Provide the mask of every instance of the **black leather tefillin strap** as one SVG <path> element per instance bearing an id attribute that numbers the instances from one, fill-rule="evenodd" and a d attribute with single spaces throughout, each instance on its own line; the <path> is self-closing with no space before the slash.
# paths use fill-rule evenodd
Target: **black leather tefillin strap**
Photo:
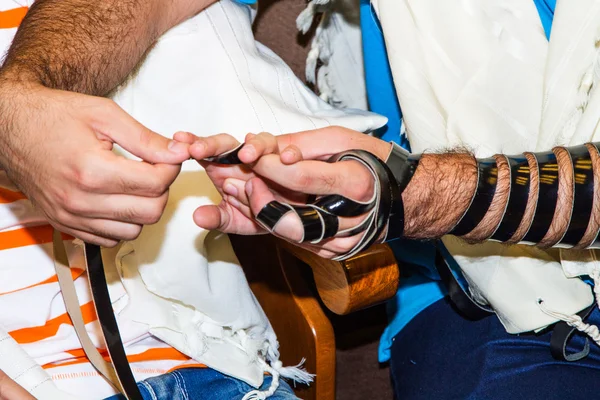
<path id="1" fill-rule="evenodd" d="M 567 231 L 559 243 L 561 245 L 567 247 L 572 247 L 578 244 L 585 234 L 591 218 L 594 194 L 594 177 L 591 156 L 586 145 L 582 145 L 566 149 L 570 156 L 573 167 L 573 193 L 574 197 L 571 218 Z"/>
<path id="2" fill-rule="evenodd" d="M 299 242 L 310 242 L 315 244 L 325 239 L 335 236 L 346 236 L 363 232 L 363 236 L 357 245 L 347 253 L 339 257 L 340 260 L 350 257 L 367 248 L 381 238 L 391 216 L 395 220 L 403 220 L 403 210 L 401 200 L 395 180 L 385 163 L 370 153 L 359 150 L 353 150 L 336 154 L 327 161 L 334 162 L 352 160 L 360 162 L 371 171 L 375 180 L 375 194 L 369 202 L 362 203 L 337 195 L 323 196 L 304 206 L 293 205 L 277 201 L 273 201 L 263 207 L 255 219 L 271 232 L 275 231 L 277 224 L 287 214 L 292 212 L 297 215 L 303 226 L 303 237 Z M 366 219 L 360 225 L 345 231 L 339 231 L 338 217 L 357 217 L 369 213 Z"/>
<path id="3" fill-rule="evenodd" d="M 109 355 L 120 383 L 125 395 L 128 400 L 142 400 L 142 396 L 139 390 L 127 359 L 117 322 L 114 314 L 106 280 L 100 246 L 85 243 L 85 256 L 87 264 L 87 272 L 94 305 L 106 344 Z"/>
<path id="4" fill-rule="evenodd" d="M 470 205 L 460 221 L 450 233 L 457 236 L 462 236 L 472 231 L 482 221 L 492 202 L 495 194 L 498 176 L 498 168 L 496 160 L 494 157 L 485 159 L 478 160 L 478 184 Z"/>
<path id="5" fill-rule="evenodd" d="M 504 215 L 502 220 L 496 231 L 490 239 L 503 242 L 510 240 L 520 225 L 524 216 L 528 201 L 530 186 L 530 170 L 527 158 L 523 156 L 513 156 L 507 158 L 510 168 L 511 175 L 509 197 Z"/>
<path id="6" fill-rule="evenodd" d="M 268 230 L 274 232 L 278 224 L 285 215 L 293 213 L 297 216 L 303 227 L 303 234 L 300 243 L 307 242 L 317 244 L 328 238 L 350 236 L 362 234 L 361 238 L 353 249 L 334 259 L 343 261 L 374 244 L 389 238 L 394 238 L 403 236 L 404 220 L 404 212 L 401 194 L 413 175 L 419 160 L 419 157 L 411 157 L 407 151 L 394 144 L 386 163 L 370 153 L 362 150 L 349 150 L 333 156 L 327 161 L 331 163 L 350 160 L 362 163 L 373 175 L 375 183 L 375 191 L 372 199 L 366 202 L 355 201 L 337 194 L 318 197 L 311 195 L 303 206 L 276 201 L 269 202 L 256 216 L 256 220 Z M 234 149 L 215 157 L 206 158 L 205 161 L 222 164 L 241 164 L 238 154 L 243 144 Z M 364 220 L 356 226 L 343 230 L 339 230 L 339 217 L 357 217 L 365 216 Z"/>
<path id="7" fill-rule="evenodd" d="M 539 188 L 535 213 L 529 230 L 521 242 L 527 244 L 536 244 L 540 242 L 547 233 L 551 225 L 554 215 L 557 203 L 558 195 L 558 163 L 555 155 L 552 151 L 540 153 L 532 153 L 537 162 Z"/>
<path id="8" fill-rule="evenodd" d="M 559 321 L 554 326 L 551 337 L 550 344 L 551 355 L 556 359 L 562 361 L 578 361 L 584 358 L 589 354 L 590 348 L 589 338 L 586 338 L 584 348 L 577 352 L 568 354 L 567 351 L 567 345 L 572 336 L 577 332 L 576 328 L 569 326 L 565 321 Z M 591 313 L 596 306 L 595 303 L 576 314 L 584 321 Z"/>

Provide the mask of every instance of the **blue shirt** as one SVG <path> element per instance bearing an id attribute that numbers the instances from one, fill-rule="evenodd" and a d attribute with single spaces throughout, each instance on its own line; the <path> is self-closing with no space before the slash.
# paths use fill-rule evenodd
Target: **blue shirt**
<path id="1" fill-rule="evenodd" d="M 400 287 L 395 297 L 388 304 L 389 323 L 381 338 L 379 350 L 379 361 L 384 362 L 389 360 L 392 340 L 410 320 L 427 307 L 445 296 L 445 291 L 434 268 L 435 244 L 400 239 L 389 243 L 402 267 Z M 363 50 L 369 106 L 371 110 L 388 117 L 388 124 L 377 133 L 383 140 L 397 142 L 404 147 L 410 149 L 407 138 L 401 134 L 402 115 L 393 83 L 381 28 L 378 20 L 370 5 L 370 0 L 361 0 L 361 23 L 363 42 Z M 556 0 L 533 0 L 536 6 L 547 37 L 549 38 Z M 454 270 L 458 272 L 458 265 L 446 250 L 442 249 L 446 259 Z"/>

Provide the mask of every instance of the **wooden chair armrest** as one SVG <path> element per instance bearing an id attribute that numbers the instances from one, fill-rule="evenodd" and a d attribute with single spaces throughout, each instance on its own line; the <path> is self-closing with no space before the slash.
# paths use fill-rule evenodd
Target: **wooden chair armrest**
<path id="1" fill-rule="evenodd" d="M 325 259 L 280 239 L 277 245 L 283 250 L 288 252 L 312 268 L 317 289 L 322 300 L 326 307 L 336 314 L 345 315 L 383 302 L 393 297 L 397 292 L 399 281 L 399 267 L 392 251 L 388 245 L 382 244 L 373 246 L 369 249 L 347 260 L 339 262 Z"/>

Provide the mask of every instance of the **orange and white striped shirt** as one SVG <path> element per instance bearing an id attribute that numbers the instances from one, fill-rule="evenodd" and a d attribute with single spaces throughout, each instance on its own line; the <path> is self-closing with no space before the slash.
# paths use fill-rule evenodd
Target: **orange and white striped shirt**
<path id="1" fill-rule="evenodd" d="M 0 326 L 10 334 L 36 362 L 47 371 L 60 389 L 85 398 L 103 398 L 111 395 L 115 392 L 94 369 L 85 356 L 64 305 L 54 267 L 52 252 L 52 229 L 43 216 L 10 181 L 4 171 L 0 170 Z M 183 366 L 201 366 L 188 357 L 150 334 L 147 326 L 118 319 L 129 360 L 136 379 L 144 379 Z M 64 235 L 65 245 L 79 265 L 71 268 L 87 329 L 97 348 L 102 350 L 104 346 L 100 339 L 100 330 L 90 295 L 80 249 L 73 245 L 73 238 Z M 26 3 L 9 0 L 0 0 L 0 53 L 5 51 L 28 8 Z M 111 285 L 111 297 L 118 312 L 119 300 L 128 296 L 122 285 Z"/>

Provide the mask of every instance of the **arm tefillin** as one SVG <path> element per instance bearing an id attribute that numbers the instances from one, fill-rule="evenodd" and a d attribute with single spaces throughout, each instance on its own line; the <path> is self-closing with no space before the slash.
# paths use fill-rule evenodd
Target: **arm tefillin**
<path id="1" fill-rule="evenodd" d="M 571 168 L 561 163 L 554 151 L 508 156 L 500 154 L 490 158 L 477 159 L 477 184 L 468 207 L 447 233 L 459 236 L 469 235 L 483 221 L 498 193 L 499 179 L 499 159 L 506 161 L 509 169 L 508 188 L 508 197 L 500 211 L 502 215 L 498 224 L 492 228 L 486 239 L 501 242 L 515 242 L 532 245 L 541 245 L 551 230 L 556 217 L 569 218 L 562 232 L 552 233 L 557 239 L 551 244 L 557 247 L 568 248 L 580 246 L 592 218 L 595 194 L 594 177 L 594 167 L 590 151 L 599 152 L 596 144 L 559 148 L 567 152 Z M 317 244 L 327 238 L 361 235 L 359 242 L 348 252 L 335 259 L 342 260 L 350 257 L 376 243 L 403 237 L 405 223 L 404 206 L 402 195 L 419 167 L 421 155 L 411 154 L 396 144 L 392 144 L 391 152 L 385 161 L 364 150 L 351 150 L 334 155 L 327 162 L 352 160 L 362 163 L 371 173 L 375 181 L 373 198 L 367 202 L 359 202 L 340 195 L 310 196 L 306 205 L 301 206 L 273 201 L 265 206 L 256 217 L 257 221 L 272 233 L 279 222 L 287 213 L 295 213 L 303 225 L 304 235 L 300 241 Z M 561 195 L 572 200 L 569 210 L 561 210 L 559 199 L 561 193 L 560 180 L 569 178 L 566 174 L 572 174 L 572 185 Z M 241 146 L 232 151 L 206 160 L 218 163 L 236 164 L 242 162 L 236 157 Z M 338 217 L 353 217 L 366 216 L 359 225 L 340 231 Z M 597 232 L 593 232 L 595 238 L 588 247 L 600 248 Z M 525 220 L 529 203 L 535 201 L 532 215 Z M 515 238 L 517 231 L 523 231 L 519 238 Z M 434 186 L 438 182 L 427 182 Z M 453 207 L 452 203 L 444 207 Z"/>

